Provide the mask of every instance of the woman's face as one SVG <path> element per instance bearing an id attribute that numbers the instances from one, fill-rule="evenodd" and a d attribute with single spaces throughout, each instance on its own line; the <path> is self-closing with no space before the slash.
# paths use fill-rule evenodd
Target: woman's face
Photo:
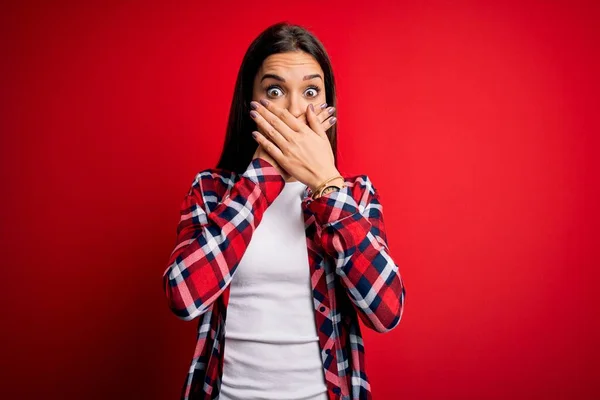
<path id="1" fill-rule="evenodd" d="M 282 108 L 288 109 L 293 116 L 300 117 L 306 123 L 305 115 L 308 104 L 312 103 L 315 109 L 326 101 L 324 74 L 318 62 L 310 55 L 302 51 L 273 54 L 264 60 L 254 79 L 252 100 L 258 101 L 264 98 Z"/>

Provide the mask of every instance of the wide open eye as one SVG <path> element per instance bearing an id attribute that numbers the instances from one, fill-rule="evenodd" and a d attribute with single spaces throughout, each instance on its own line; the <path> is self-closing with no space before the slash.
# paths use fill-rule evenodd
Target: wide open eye
<path id="1" fill-rule="evenodd" d="M 312 86 L 306 89 L 305 93 L 311 93 L 313 94 L 308 96 L 313 98 L 316 97 L 317 97 L 320 91 L 320 88 L 316 86 Z"/>
<path id="2" fill-rule="evenodd" d="M 267 94 L 268 96 L 273 98 L 278 97 L 282 95 L 282 91 L 280 87 L 276 85 L 272 85 L 267 88 Z"/>

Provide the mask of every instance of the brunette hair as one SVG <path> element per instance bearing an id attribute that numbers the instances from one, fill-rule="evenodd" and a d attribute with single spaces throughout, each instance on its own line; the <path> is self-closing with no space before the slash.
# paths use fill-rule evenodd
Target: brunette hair
<path id="1" fill-rule="evenodd" d="M 250 45 L 246 52 L 239 70 L 234 90 L 223 148 L 217 167 L 241 174 L 246 170 L 258 145 L 251 135 L 252 130 L 257 130 L 256 122 L 249 116 L 249 104 L 252 99 L 254 77 L 265 59 L 272 54 L 297 51 L 303 51 L 313 56 L 323 70 L 326 99 L 328 106 L 336 106 L 335 84 L 333 72 L 329 58 L 323 45 L 313 34 L 303 27 L 285 22 L 279 22 L 265 29 Z M 337 123 L 326 131 L 334 154 L 334 162 L 337 169 Z"/>

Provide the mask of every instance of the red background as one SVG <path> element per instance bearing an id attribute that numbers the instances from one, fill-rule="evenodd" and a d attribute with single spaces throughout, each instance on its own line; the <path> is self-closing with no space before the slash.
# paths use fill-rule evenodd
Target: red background
<path id="1" fill-rule="evenodd" d="M 253 38 L 270 24 L 284 19 L 308 27 L 323 41 L 332 59 L 338 85 L 340 167 L 344 173 L 368 173 L 382 195 L 391 252 L 407 284 L 406 314 L 396 330 L 384 335 L 363 329 L 374 399 L 599 399 L 598 303 L 599 254 L 598 213 L 598 50 L 600 10 L 596 2 L 377 2 L 226 2 L 146 3 L 120 2 L 26 3 L 2 4 L 1 116 L 3 313 L 2 344 L 2 398 L 108 399 L 112 398 L 177 399 L 193 352 L 196 324 L 179 321 L 167 308 L 160 281 L 174 242 L 180 203 L 197 171 L 214 166 L 220 153 L 236 75 L 245 50 Z"/>

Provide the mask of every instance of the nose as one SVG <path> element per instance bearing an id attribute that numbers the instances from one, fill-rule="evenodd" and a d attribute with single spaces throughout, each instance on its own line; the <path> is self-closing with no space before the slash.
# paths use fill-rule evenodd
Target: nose
<path id="1" fill-rule="evenodd" d="M 303 114 L 308 106 L 309 102 L 302 96 L 298 94 L 292 94 L 288 99 L 287 109 L 290 113 L 296 117 L 298 117 Z"/>

